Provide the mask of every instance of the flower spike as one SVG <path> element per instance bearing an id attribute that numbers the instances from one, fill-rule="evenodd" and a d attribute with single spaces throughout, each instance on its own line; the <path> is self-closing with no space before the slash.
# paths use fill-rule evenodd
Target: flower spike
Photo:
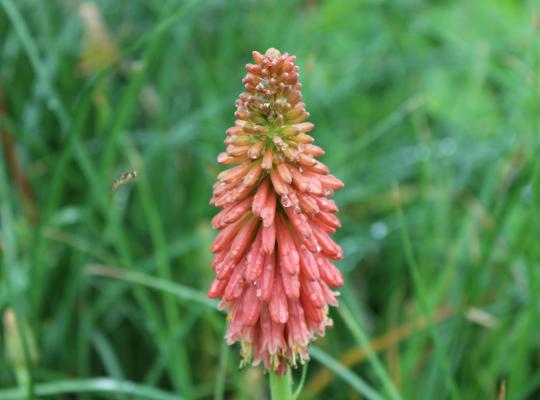
<path id="1" fill-rule="evenodd" d="M 314 139 L 310 134 L 314 127 L 302 101 L 299 67 L 295 65 L 295 57 L 270 47 L 264 54 L 253 52 L 254 64 L 246 64 L 247 73 L 243 81 L 246 90 L 238 97 L 235 125 L 227 130 L 226 151 L 218 156 L 218 163 L 231 167 L 219 174 L 210 203 L 222 209 L 212 220 L 212 225 L 220 231 L 211 248 L 215 255 L 213 267 L 217 275 L 208 292 L 209 297 L 222 299 L 219 306 L 228 312 L 230 321 L 226 337 L 229 344 L 241 341 L 243 364 L 263 365 L 279 374 L 309 358 L 308 344 L 318 336 L 324 335 L 325 327 L 333 325 L 328 313 L 329 305 L 337 306 L 336 293 L 333 289 L 343 285 L 343 275 L 331 261 L 343 258 L 342 248 L 329 237 L 341 225 L 336 216 L 337 206 L 328 197 L 343 186 L 343 182 L 329 173 L 328 167 L 316 159 L 325 153 L 323 149 L 313 144 Z"/>

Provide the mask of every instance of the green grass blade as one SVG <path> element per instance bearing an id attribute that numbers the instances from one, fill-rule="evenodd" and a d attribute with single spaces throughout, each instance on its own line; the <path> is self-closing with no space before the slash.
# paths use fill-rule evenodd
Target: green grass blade
<path id="1" fill-rule="evenodd" d="M 226 376 L 228 368 L 228 363 L 230 350 L 230 346 L 227 344 L 226 340 L 222 340 L 220 354 L 219 362 L 219 366 L 217 372 L 216 381 L 214 391 L 214 400 L 224 400 L 225 396 Z"/>
<path id="2" fill-rule="evenodd" d="M 308 368 L 309 363 L 304 363 L 302 366 L 302 371 L 300 379 L 293 394 L 293 399 L 299 399 L 303 389 L 306 380 Z"/>
<path id="3" fill-rule="evenodd" d="M 334 358 L 314 345 L 310 350 L 311 356 L 333 372 L 350 385 L 360 394 L 370 400 L 382 400 L 385 398 L 380 394 L 361 378 L 350 370 L 343 366 Z"/>
<path id="4" fill-rule="evenodd" d="M 359 344 L 365 348 L 368 355 L 368 360 L 370 363 L 386 391 L 389 398 L 397 400 L 402 398 L 401 397 L 394 384 L 390 378 L 386 370 L 376 353 L 372 349 L 368 338 L 345 304 L 341 304 L 338 309 L 339 313 L 355 339 L 357 340 Z"/>
<path id="5" fill-rule="evenodd" d="M 97 352 L 100 356 L 103 364 L 109 376 L 119 380 L 124 379 L 124 374 L 121 366 L 116 355 L 113 347 L 104 335 L 100 332 L 95 332 L 92 337 L 93 344 Z"/>
<path id="6" fill-rule="evenodd" d="M 137 384 L 129 381 L 106 378 L 95 378 L 93 379 L 69 380 L 38 384 L 35 386 L 36 395 L 41 396 L 56 396 L 68 394 L 85 393 L 124 394 L 134 396 L 141 399 L 156 400 L 179 400 L 183 398 L 175 394 L 166 392 L 155 388 Z M 19 400 L 24 399 L 24 393 L 18 389 L 0 390 L 0 400 Z"/>
<path id="7" fill-rule="evenodd" d="M 20 385 L 24 386 L 22 392 L 26 398 L 32 399 L 35 392 L 30 341 L 29 336 L 26 331 L 27 324 L 25 323 L 27 319 L 23 310 L 27 310 L 27 304 L 25 304 L 26 295 L 15 282 L 17 273 L 16 268 L 20 266 L 17 259 L 18 248 L 17 243 L 15 225 L 16 225 L 10 201 L 10 193 L 4 168 L 0 163 L 0 277 L 0 286 L 5 293 L 7 302 L 11 305 L 14 316 L 16 328 L 13 334 L 20 335 L 19 339 L 22 349 L 23 362 L 22 365 L 9 365 L 15 370 Z M 3 150 L 2 142 L 0 142 L 0 154 L 3 154 Z M 1 163 L 4 158 L 0 158 Z"/>
<path id="8" fill-rule="evenodd" d="M 444 373 L 447 386 L 453 399 L 460 399 L 461 397 L 458 387 L 452 374 L 449 361 L 435 324 L 433 321 L 432 308 L 429 304 L 428 297 L 426 293 L 426 289 L 416 260 L 413 253 L 412 245 L 400 202 L 398 201 L 397 211 L 401 229 L 401 235 L 407 264 L 414 283 L 417 300 L 424 314 L 428 321 L 428 329 L 436 348 L 436 358 Z M 398 200 L 399 198 L 399 188 L 396 184 L 395 188 Z"/>
<path id="9" fill-rule="evenodd" d="M 52 85 L 49 78 L 46 74 L 47 69 L 44 66 L 39 56 L 38 48 L 35 41 L 30 33 L 27 25 L 19 11 L 12 0 L 1 0 L 1 4 L 12 23 L 16 32 L 26 51 L 33 69 L 41 82 L 48 97 L 48 102 L 51 109 L 57 116 L 64 135 L 69 124 L 69 117 L 56 91 Z"/>
<path id="10" fill-rule="evenodd" d="M 214 310 L 217 308 L 217 301 L 208 298 L 206 294 L 191 288 L 178 284 L 173 283 L 141 273 L 133 271 L 128 271 L 111 267 L 98 265 L 96 266 L 91 266 L 86 269 L 87 273 L 92 275 L 108 277 L 131 282 L 171 294 L 181 299 L 198 303 Z"/>

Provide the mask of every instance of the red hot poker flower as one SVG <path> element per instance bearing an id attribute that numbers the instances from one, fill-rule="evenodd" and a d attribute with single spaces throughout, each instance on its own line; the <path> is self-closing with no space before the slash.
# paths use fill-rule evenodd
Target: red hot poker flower
<path id="1" fill-rule="evenodd" d="M 230 321 L 226 338 L 229 344 L 240 341 L 242 346 L 243 363 L 264 364 L 267 369 L 273 369 L 279 374 L 285 372 L 289 363 L 293 366 L 308 359 L 308 344 L 333 324 L 328 315 L 328 305 L 336 306 L 338 293 L 330 290 L 343 285 L 343 277 L 331 260 L 342 259 L 342 249 L 329 237 L 341 225 L 334 213 L 338 210 L 334 201 L 327 198 L 344 185 L 341 180 L 329 174 L 329 168 L 315 158 L 324 154 L 323 149 L 313 144 L 314 139 L 308 134 L 315 126 L 306 120 L 309 115 L 301 98 L 298 67 L 294 65 L 295 57 L 271 48 L 264 54 L 253 52 L 254 64 L 247 64 L 247 74 L 243 80 L 246 90 L 238 99 L 235 125 L 227 130 L 226 151 L 218 156 L 218 162 L 225 166 L 236 165 L 219 174 L 210 203 L 223 209 L 212 220 L 212 225 L 220 231 L 211 248 L 216 255 L 212 265 L 217 275 L 208 292 L 211 298 L 221 298 L 220 308 L 227 309 Z"/>

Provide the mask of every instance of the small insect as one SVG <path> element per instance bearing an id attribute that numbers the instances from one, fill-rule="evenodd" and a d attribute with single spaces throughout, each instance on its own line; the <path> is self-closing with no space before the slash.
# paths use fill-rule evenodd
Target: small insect
<path id="1" fill-rule="evenodd" d="M 123 174 L 117 179 L 112 183 L 111 192 L 115 192 L 119 187 L 136 178 L 137 176 L 137 170 L 132 170 L 134 171 L 130 171 Z"/>

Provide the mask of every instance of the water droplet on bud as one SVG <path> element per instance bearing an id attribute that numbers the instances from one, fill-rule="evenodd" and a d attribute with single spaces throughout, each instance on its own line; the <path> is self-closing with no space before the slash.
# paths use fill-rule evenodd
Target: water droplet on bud
<path id="1" fill-rule="evenodd" d="M 283 195 L 281 198 L 281 203 L 283 207 L 287 208 L 291 206 L 291 202 L 287 195 Z"/>

